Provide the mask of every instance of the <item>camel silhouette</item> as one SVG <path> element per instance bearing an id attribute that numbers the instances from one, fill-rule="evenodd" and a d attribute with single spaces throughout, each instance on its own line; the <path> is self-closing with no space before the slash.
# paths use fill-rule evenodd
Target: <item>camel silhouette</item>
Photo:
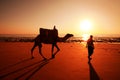
<path id="1" fill-rule="evenodd" d="M 48 29 L 40 28 L 40 33 L 34 40 L 34 44 L 31 50 L 31 55 L 33 59 L 34 57 L 33 56 L 33 52 L 36 46 L 37 47 L 38 45 L 39 49 L 39 52 L 42 57 L 42 58 L 46 59 L 43 55 L 41 50 L 42 46 L 42 43 L 47 44 L 52 44 L 52 51 L 51 49 L 52 53 L 52 57 L 50 58 L 55 58 L 55 55 L 58 54 L 56 53 L 60 51 L 59 47 L 57 46 L 57 42 L 64 42 L 69 38 L 73 36 L 73 34 L 67 34 L 63 37 L 58 37 L 58 32 L 56 28 L 54 26 L 54 29 Z M 54 48 L 55 46 L 57 49 L 57 50 L 53 55 Z"/>

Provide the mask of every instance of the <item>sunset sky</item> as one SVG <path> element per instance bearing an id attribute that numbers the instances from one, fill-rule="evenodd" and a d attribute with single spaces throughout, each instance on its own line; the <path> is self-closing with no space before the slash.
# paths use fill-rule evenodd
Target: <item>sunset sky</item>
<path id="1" fill-rule="evenodd" d="M 55 24 L 59 32 L 59 34 L 62 34 L 71 33 L 77 36 L 81 36 L 83 34 L 94 34 L 92 35 L 101 34 L 120 34 L 120 0 L 0 0 L 0 34 L 38 34 L 39 32 L 39 28 L 47 28 L 52 29 Z"/>

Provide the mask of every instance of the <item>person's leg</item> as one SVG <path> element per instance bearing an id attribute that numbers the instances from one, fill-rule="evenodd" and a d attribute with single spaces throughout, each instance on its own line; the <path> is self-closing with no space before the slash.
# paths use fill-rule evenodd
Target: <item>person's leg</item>
<path id="1" fill-rule="evenodd" d="M 93 52 L 93 47 L 90 47 L 90 56 L 92 56 Z"/>
<path id="2" fill-rule="evenodd" d="M 90 47 L 88 45 L 88 58 L 90 58 Z"/>
<path id="3" fill-rule="evenodd" d="M 90 45 L 89 47 L 88 45 L 88 56 L 89 62 L 92 58 L 91 57 L 93 50 Z"/>

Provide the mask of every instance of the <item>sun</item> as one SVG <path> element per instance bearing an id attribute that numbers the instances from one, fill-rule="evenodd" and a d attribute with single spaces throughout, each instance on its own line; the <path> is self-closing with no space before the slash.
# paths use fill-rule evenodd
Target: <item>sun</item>
<path id="1" fill-rule="evenodd" d="M 83 31 L 89 31 L 91 29 L 91 25 L 92 25 L 90 21 L 88 20 L 83 20 L 80 24 L 80 29 Z"/>

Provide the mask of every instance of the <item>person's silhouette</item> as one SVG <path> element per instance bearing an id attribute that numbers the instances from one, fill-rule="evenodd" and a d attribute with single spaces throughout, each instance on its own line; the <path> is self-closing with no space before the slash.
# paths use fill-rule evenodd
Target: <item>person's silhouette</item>
<path id="1" fill-rule="evenodd" d="M 55 24 L 53 29 L 55 32 L 56 33 L 55 36 L 58 37 L 58 29 L 57 31 Z"/>
<path id="2" fill-rule="evenodd" d="M 91 58 L 92 60 L 91 55 L 92 55 L 94 50 L 94 46 L 93 41 L 94 43 L 93 38 L 93 36 L 91 34 L 90 37 L 87 41 L 88 54 L 88 59 L 90 63 Z"/>

